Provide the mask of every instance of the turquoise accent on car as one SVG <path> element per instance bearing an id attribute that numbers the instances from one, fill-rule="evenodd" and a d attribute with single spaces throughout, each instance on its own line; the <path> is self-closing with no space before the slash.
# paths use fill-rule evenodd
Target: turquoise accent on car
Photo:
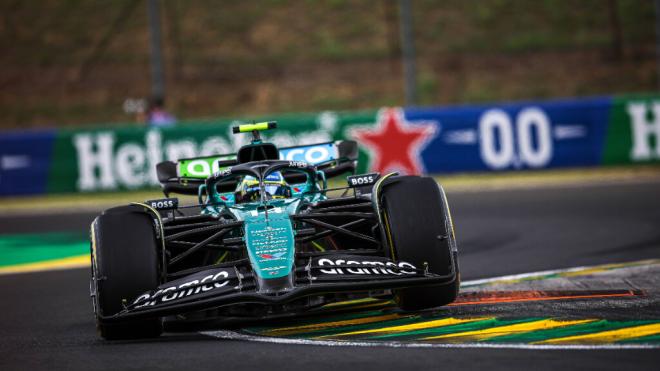
<path id="1" fill-rule="evenodd" d="M 295 251 L 294 234 L 291 219 L 281 207 L 274 207 L 268 211 L 268 218 L 264 211 L 253 211 L 253 214 L 246 216 L 245 231 L 245 240 L 250 260 L 254 270 L 261 278 L 266 279 L 285 277 L 290 273 L 293 266 Z"/>
<path id="2" fill-rule="evenodd" d="M 244 236 L 251 264 L 255 272 L 263 279 L 270 279 L 284 277 L 290 275 L 295 255 L 295 249 L 294 230 L 289 214 L 295 214 L 300 203 L 300 199 L 283 199 L 281 200 L 273 200 L 269 202 L 267 215 L 263 207 L 258 208 L 255 204 L 233 205 L 229 210 L 239 219 L 245 222 Z"/>

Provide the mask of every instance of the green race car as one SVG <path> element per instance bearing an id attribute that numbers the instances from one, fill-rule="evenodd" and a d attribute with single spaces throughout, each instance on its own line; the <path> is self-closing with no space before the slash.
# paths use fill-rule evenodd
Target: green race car
<path id="1" fill-rule="evenodd" d="M 452 222 L 444 190 L 430 177 L 354 173 L 357 165 L 357 143 L 344 141 L 278 149 L 275 145 L 261 141 L 260 131 L 276 128 L 276 123 L 271 122 L 236 126 L 234 133 L 252 133 L 254 139 L 235 154 L 188 159 L 158 164 L 157 172 L 167 198 L 111 208 L 97 217 L 91 225 L 92 271 L 90 289 L 99 331 L 103 338 L 116 339 L 153 337 L 162 334 L 164 324 L 206 326 L 223 319 L 256 319 L 303 314 L 333 302 L 368 297 L 393 298 L 402 310 L 421 310 L 445 305 L 455 300 L 459 286 L 458 257 Z M 198 202 L 185 206 L 179 205 L 179 199 L 169 197 L 171 193 L 196 196 Z M 347 186 L 330 188 L 327 180 L 345 175 Z"/>

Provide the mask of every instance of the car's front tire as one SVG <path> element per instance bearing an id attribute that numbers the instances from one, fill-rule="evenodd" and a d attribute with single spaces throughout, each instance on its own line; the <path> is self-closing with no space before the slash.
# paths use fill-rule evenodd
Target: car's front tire
<path id="1" fill-rule="evenodd" d="M 442 285 L 413 287 L 395 290 L 395 299 L 399 307 L 405 310 L 422 310 L 442 306 L 453 302 L 458 295 L 459 285 L 458 260 L 452 223 L 446 199 L 441 188 L 431 177 L 403 176 L 386 180 L 380 193 L 380 200 L 385 226 L 386 237 L 391 248 L 390 257 L 397 261 L 406 261 L 421 269 L 427 264 L 429 272 L 441 275 L 455 274 L 455 278 L 452 282 Z"/>
<path id="2" fill-rule="evenodd" d="M 150 338 L 159 336 L 163 332 L 162 318 L 153 318 L 138 320 L 110 321 L 102 318 L 116 314 L 138 296 L 157 287 L 160 279 L 160 270 L 158 260 L 158 242 L 155 231 L 154 218 L 140 206 L 133 205 L 109 209 L 95 219 L 92 225 L 92 294 L 94 302 L 98 331 L 104 339 L 110 340 Z"/>

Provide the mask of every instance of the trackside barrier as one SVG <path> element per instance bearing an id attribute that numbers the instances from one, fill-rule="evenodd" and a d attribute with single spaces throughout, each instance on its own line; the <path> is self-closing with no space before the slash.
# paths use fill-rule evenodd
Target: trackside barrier
<path id="1" fill-rule="evenodd" d="M 282 147 L 354 138 L 360 143 L 360 171 L 397 171 L 410 174 L 485 171 L 502 171 L 611 165 L 660 163 L 660 95 L 638 95 L 521 102 L 501 104 L 440 107 L 384 108 L 377 110 L 296 114 L 258 118 L 278 121 L 278 130 L 266 133 L 264 138 Z M 0 138 L 0 195 L 11 195 L 125 190 L 157 187 L 155 164 L 165 160 L 235 152 L 247 138 L 230 134 L 235 121 L 219 119 L 210 121 L 189 121 L 172 128 L 154 129 L 133 126 L 72 130 L 68 129 L 1 133 Z M 291 159 L 304 161 L 322 156 L 320 148 L 311 152 L 297 151 L 287 154 Z"/>

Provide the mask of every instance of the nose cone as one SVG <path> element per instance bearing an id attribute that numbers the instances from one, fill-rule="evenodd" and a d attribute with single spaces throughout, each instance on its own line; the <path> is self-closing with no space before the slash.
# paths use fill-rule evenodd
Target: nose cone
<path id="1" fill-rule="evenodd" d="M 293 271 L 290 271 L 289 275 L 282 277 L 270 279 L 265 279 L 261 277 L 257 276 L 257 281 L 258 287 L 257 292 L 264 294 L 277 294 L 284 293 L 290 291 L 294 288 Z"/>
<path id="2" fill-rule="evenodd" d="M 276 293 L 293 289 L 293 267 L 295 252 L 295 243 L 293 225 L 285 209 L 280 207 L 275 207 L 268 210 L 268 217 L 266 217 L 264 208 L 256 208 L 247 214 L 245 221 L 245 240 L 252 268 L 257 278 L 258 292 L 269 293 Z"/>

